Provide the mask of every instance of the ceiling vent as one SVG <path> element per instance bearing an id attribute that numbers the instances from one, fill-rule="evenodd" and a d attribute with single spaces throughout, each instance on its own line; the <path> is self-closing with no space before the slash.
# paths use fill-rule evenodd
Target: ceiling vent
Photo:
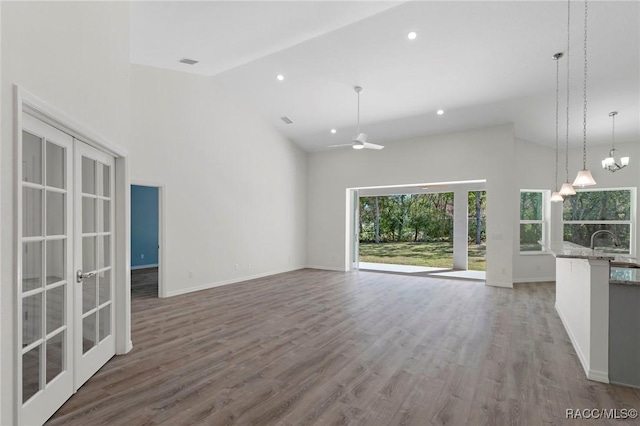
<path id="1" fill-rule="evenodd" d="M 293 122 L 289 117 L 285 116 L 281 117 L 280 117 L 282 121 L 286 124 L 292 124 Z"/>
<path id="2" fill-rule="evenodd" d="M 187 64 L 189 65 L 193 65 L 198 63 L 199 61 L 191 59 L 185 58 L 182 59 L 178 61 L 181 63 Z"/>

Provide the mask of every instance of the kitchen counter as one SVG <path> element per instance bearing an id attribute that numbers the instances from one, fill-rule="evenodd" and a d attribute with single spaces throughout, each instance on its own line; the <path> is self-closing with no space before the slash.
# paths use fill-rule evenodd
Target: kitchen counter
<path id="1" fill-rule="evenodd" d="M 606 383 L 612 382 L 636 387 L 640 387 L 640 372 L 637 368 L 637 361 L 640 357 L 640 286 L 640 266 L 636 260 L 627 256 L 610 254 L 565 242 L 551 243 L 547 249 L 556 257 L 556 309 L 568 334 L 588 379 Z"/>

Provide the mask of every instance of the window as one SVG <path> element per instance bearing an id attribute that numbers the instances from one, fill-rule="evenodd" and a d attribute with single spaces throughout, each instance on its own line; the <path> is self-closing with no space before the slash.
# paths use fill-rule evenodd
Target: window
<path id="1" fill-rule="evenodd" d="M 632 239 L 635 223 L 635 189 L 625 188 L 615 189 L 578 190 L 576 195 L 567 197 L 563 204 L 563 228 L 564 240 L 586 247 L 590 247 L 591 237 L 597 230 L 607 230 L 612 232 L 618 237 L 620 245 L 615 247 L 611 236 L 606 234 L 596 237 L 595 244 L 595 249 L 605 252 L 621 254 L 632 254 Z"/>
<path id="2" fill-rule="evenodd" d="M 520 197 L 520 253 L 539 253 L 544 251 L 545 231 L 546 231 L 544 202 L 545 198 L 545 191 L 535 190 L 521 190 Z"/>

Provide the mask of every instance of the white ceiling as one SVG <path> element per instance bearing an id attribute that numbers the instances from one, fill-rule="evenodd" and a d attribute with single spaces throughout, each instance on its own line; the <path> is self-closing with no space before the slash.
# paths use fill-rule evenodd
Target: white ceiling
<path id="1" fill-rule="evenodd" d="M 553 147 L 554 141 L 555 63 L 550 56 L 566 49 L 567 1 L 509 1 L 317 2 L 302 1 L 264 2 L 145 2 L 132 4 L 131 59 L 135 63 L 214 76 L 227 90 L 249 102 L 284 134 L 308 151 L 325 149 L 331 144 L 348 142 L 355 133 L 356 101 L 353 85 L 364 86 L 361 96 L 361 126 L 372 142 L 390 145 L 396 140 L 514 122 L 517 137 Z M 607 113 L 616 109 L 616 142 L 640 141 L 640 4 L 635 1 L 589 1 L 588 144 L 610 143 L 611 121 Z M 584 2 L 574 1 L 572 7 L 571 82 L 571 146 L 582 142 L 582 57 Z M 566 59 L 561 60 L 561 142 L 563 137 Z M 193 67 L 176 62 L 184 56 L 202 61 Z M 418 32 L 418 39 L 410 41 L 405 36 L 410 29 Z M 284 125 L 280 117 L 289 116 L 294 124 Z M 446 111 L 441 117 L 434 113 L 440 107 Z M 281 82 L 274 77 L 281 72 L 286 78 Z M 330 135 L 331 127 L 339 131 Z"/>

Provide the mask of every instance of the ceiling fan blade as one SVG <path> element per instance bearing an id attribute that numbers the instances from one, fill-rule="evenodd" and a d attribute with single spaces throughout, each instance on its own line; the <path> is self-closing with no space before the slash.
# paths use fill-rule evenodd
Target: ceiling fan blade
<path id="1" fill-rule="evenodd" d="M 384 146 L 376 144 L 365 142 L 364 143 L 364 148 L 367 149 L 371 149 L 380 150 L 384 148 Z"/>
<path id="2" fill-rule="evenodd" d="M 368 136 L 367 134 L 363 133 L 359 133 L 353 140 L 354 142 L 365 143 L 366 143 Z"/>
<path id="3" fill-rule="evenodd" d="M 327 146 L 330 148 L 346 147 L 350 147 L 353 145 L 350 143 L 346 144 L 340 144 Z"/>

